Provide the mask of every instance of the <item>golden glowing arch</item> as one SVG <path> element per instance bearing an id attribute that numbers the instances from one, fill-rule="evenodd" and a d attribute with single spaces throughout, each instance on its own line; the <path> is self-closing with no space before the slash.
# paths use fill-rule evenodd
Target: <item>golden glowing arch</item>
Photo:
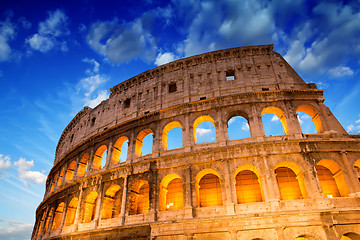
<path id="1" fill-rule="evenodd" d="M 168 146 L 167 142 L 168 138 L 168 135 L 169 131 L 173 129 L 173 128 L 180 127 L 182 128 L 182 124 L 181 126 L 180 122 L 176 121 L 173 121 L 165 125 L 164 129 L 163 127 L 162 138 L 162 142 L 163 150 L 166 151 Z"/>
<path id="2" fill-rule="evenodd" d="M 287 121 L 285 116 L 283 110 L 280 109 L 280 108 L 272 106 L 267 107 L 263 108 L 262 113 L 261 111 L 261 116 L 265 114 L 275 114 L 278 118 L 279 116 L 280 121 L 282 124 L 284 134 L 286 135 L 288 134 L 288 130 Z"/>
<path id="3" fill-rule="evenodd" d="M 95 151 L 92 167 L 92 169 L 100 169 L 101 167 L 102 161 L 106 161 L 106 159 L 103 159 L 103 155 L 107 150 L 107 146 L 105 145 L 101 145 L 98 149 L 97 147 L 96 153 Z"/>
<path id="4" fill-rule="evenodd" d="M 86 171 L 89 159 L 89 155 L 88 153 L 84 153 L 78 164 L 77 175 L 79 177 L 85 176 L 84 175 Z"/>
<path id="5" fill-rule="evenodd" d="M 126 136 L 120 136 L 122 137 L 118 138 L 114 145 L 112 153 L 111 163 L 113 164 L 117 164 L 120 163 L 121 151 L 122 147 L 125 142 L 129 140 Z"/>
<path id="6" fill-rule="evenodd" d="M 65 226 L 69 226 L 73 224 L 75 220 L 75 217 L 78 203 L 78 199 L 79 198 L 76 197 L 72 198 L 67 208 L 65 223 Z"/>
<path id="7" fill-rule="evenodd" d="M 135 149 L 135 153 L 137 157 L 140 157 L 142 155 L 142 151 L 143 141 L 146 136 L 154 132 L 149 128 L 149 129 L 142 130 L 138 135 L 136 139 Z"/>
<path id="8" fill-rule="evenodd" d="M 196 130 L 197 126 L 201 123 L 204 122 L 208 122 L 206 121 L 213 123 L 214 125 L 214 129 L 215 127 L 215 123 L 213 119 L 213 118 L 208 115 L 204 115 L 199 117 L 194 121 L 193 127 L 193 131 L 195 144 L 196 142 L 197 144 Z"/>
<path id="9" fill-rule="evenodd" d="M 311 117 L 316 129 L 318 133 L 320 133 L 324 131 L 323 126 L 321 121 L 320 116 L 318 112 L 314 107 L 307 105 L 301 105 L 297 108 L 296 112 L 303 112 L 307 114 Z"/>
<path id="10" fill-rule="evenodd" d="M 182 209 L 183 207 L 183 193 L 182 180 L 180 176 L 174 173 L 173 173 L 166 175 L 162 180 L 160 184 L 160 211 L 171 210 Z"/>

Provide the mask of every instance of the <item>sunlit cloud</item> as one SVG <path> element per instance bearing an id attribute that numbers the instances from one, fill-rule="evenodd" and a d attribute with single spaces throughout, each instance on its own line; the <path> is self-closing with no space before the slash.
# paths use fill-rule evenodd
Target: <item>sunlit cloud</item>
<path id="1" fill-rule="evenodd" d="M 249 128 L 249 125 L 246 121 L 246 123 L 244 122 L 241 128 L 243 131 L 247 131 L 251 128 Z"/>
<path id="2" fill-rule="evenodd" d="M 0 23 L 0 61 L 4 61 L 9 60 L 13 51 L 12 50 L 9 43 L 14 38 L 16 34 L 15 30 L 15 26 L 11 23 L 9 19 L 5 20 L 7 21 L 1 22 Z"/>
<path id="3" fill-rule="evenodd" d="M 212 134 L 213 132 L 211 129 L 199 128 L 196 129 L 197 136 L 201 137 L 206 136 L 208 136 Z"/>
<path id="4" fill-rule="evenodd" d="M 2 154 L 0 154 L 0 177 L 3 175 L 1 174 L 2 172 L 3 171 L 11 167 L 11 163 L 10 160 L 11 160 L 10 156 L 5 156 Z"/>
<path id="5" fill-rule="evenodd" d="M 344 66 L 340 66 L 333 68 L 329 70 L 329 73 L 332 77 L 336 78 L 348 76 L 353 76 L 354 73 L 353 70 L 348 67 Z"/>
<path id="6" fill-rule="evenodd" d="M 25 223 L 20 221 L 16 221 L 6 220 L 0 219 L 0 239 L 6 239 L 10 240 L 21 239 L 30 239 L 33 226 L 32 224 Z"/>
<path id="7" fill-rule="evenodd" d="M 354 124 L 351 124 L 346 127 L 347 132 L 351 134 L 360 134 L 360 119 L 359 119 L 357 120 L 356 120 Z"/>
<path id="8" fill-rule="evenodd" d="M 159 66 L 173 61 L 175 60 L 175 55 L 173 53 L 169 52 L 164 52 L 166 53 L 159 53 L 156 58 L 155 61 L 155 65 Z"/>
<path id="9" fill-rule="evenodd" d="M 40 172 L 36 171 L 30 171 L 29 169 L 33 167 L 34 165 L 34 160 L 28 161 L 27 162 L 25 158 L 20 158 L 19 160 L 14 163 L 14 166 L 18 167 L 18 174 L 20 178 L 26 186 L 28 186 L 32 183 L 39 184 L 43 184 L 46 180 L 46 175 Z"/>

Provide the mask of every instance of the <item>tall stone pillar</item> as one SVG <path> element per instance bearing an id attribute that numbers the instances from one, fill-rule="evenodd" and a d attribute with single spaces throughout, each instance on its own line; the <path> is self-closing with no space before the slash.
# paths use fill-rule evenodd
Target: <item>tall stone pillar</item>
<path id="1" fill-rule="evenodd" d="M 279 191 L 275 173 L 275 169 L 271 169 L 268 162 L 267 155 L 263 154 L 261 157 L 263 165 L 263 167 L 265 170 L 265 182 L 266 186 L 263 187 L 267 190 L 263 192 L 266 193 L 265 200 L 268 201 L 276 201 L 280 200 L 280 193 Z"/>
<path id="2" fill-rule="evenodd" d="M 110 141 L 107 147 L 108 147 L 107 150 L 107 154 L 106 159 L 105 168 L 110 168 L 108 167 L 112 164 L 111 159 L 112 161 L 113 145 L 114 145 L 113 141 Z"/>
<path id="3" fill-rule="evenodd" d="M 230 176 L 230 173 L 229 162 L 226 158 L 226 160 L 223 160 L 224 171 L 225 175 L 224 178 L 224 182 L 225 188 L 224 188 L 226 196 L 225 207 L 226 207 L 227 215 L 235 215 L 233 192 L 235 191 L 234 186 L 232 186 L 234 182 L 232 181 L 231 180 L 232 176 Z"/>
<path id="4" fill-rule="evenodd" d="M 360 195 L 360 184 L 356 175 L 355 175 L 353 166 L 350 165 L 350 162 L 347 156 L 347 152 L 343 150 L 343 151 L 340 152 L 342 159 L 344 165 L 346 169 L 343 169 L 346 171 L 342 171 L 348 174 L 344 174 L 345 179 L 350 183 L 349 186 L 350 193 L 359 193 Z"/>
<path id="5" fill-rule="evenodd" d="M 93 170 L 93 164 L 94 156 L 95 152 L 94 147 L 93 145 L 90 150 L 88 165 L 86 173 L 87 172 L 89 172 Z"/>
<path id="6" fill-rule="evenodd" d="M 95 223 L 96 221 L 96 226 L 98 225 L 98 221 L 102 218 L 101 217 L 100 213 L 101 214 L 103 199 L 102 199 L 104 184 L 101 178 L 100 179 L 100 183 L 97 183 L 99 187 L 98 192 L 99 192 L 98 195 L 96 203 L 96 211 L 94 219 Z"/>
<path id="7" fill-rule="evenodd" d="M 216 142 L 220 144 L 220 146 L 222 146 L 226 145 L 226 142 L 228 139 L 225 132 L 227 129 L 225 126 L 226 122 L 225 124 L 223 121 L 222 111 L 217 111 L 217 113 L 214 126 L 215 126 L 216 138 Z"/>
<path id="8" fill-rule="evenodd" d="M 124 178 L 123 186 L 122 191 L 121 207 L 119 216 L 121 217 L 121 225 L 124 225 L 125 223 L 126 206 L 127 194 L 127 188 L 128 188 L 127 184 L 128 180 L 128 176 L 127 174 Z"/>
<path id="9" fill-rule="evenodd" d="M 189 163 L 186 167 L 185 172 L 185 179 L 184 188 L 182 189 L 186 190 L 184 192 L 185 205 L 184 203 L 185 217 L 186 218 L 193 218 L 193 202 L 192 195 L 193 191 L 191 181 L 192 181 L 191 176 L 191 166 Z"/>
<path id="10" fill-rule="evenodd" d="M 265 132 L 263 127 L 261 114 L 259 113 L 258 112 L 254 104 L 251 107 L 251 114 L 249 117 L 249 124 L 251 137 L 263 137 L 265 136 Z"/>
<path id="11" fill-rule="evenodd" d="M 183 135 L 183 148 L 185 152 L 189 152 L 191 149 L 191 147 L 194 143 L 193 132 L 193 128 L 190 122 L 190 118 L 189 114 L 186 114 L 184 118 Z"/>
<path id="12" fill-rule="evenodd" d="M 80 192 L 79 194 L 78 203 L 76 209 L 74 224 L 75 228 L 73 229 L 77 230 L 77 227 L 80 221 L 81 213 L 81 207 L 83 195 L 83 188 L 82 183 L 79 188 Z"/>

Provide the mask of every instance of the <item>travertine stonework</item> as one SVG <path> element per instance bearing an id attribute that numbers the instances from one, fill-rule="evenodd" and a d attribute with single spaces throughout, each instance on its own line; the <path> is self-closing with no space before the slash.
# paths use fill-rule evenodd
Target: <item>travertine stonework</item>
<path id="1" fill-rule="evenodd" d="M 311 240 L 360 239 L 360 185 L 358 180 L 360 163 L 360 137 L 347 133 L 324 103 L 323 90 L 318 90 L 313 82 L 306 84 L 281 56 L 272 50 L 272 45 L 263 45 L 222 50 L 203 54 L 179 60 L 154 68 L 113 87 L 109 98 L 93 109 L 86 107 L 76 115 L 63 132 L 57 146 L 54 165 L 48 176 L 44 199 L 37 209 L 32 239 L 159 239 L 163 240 L 178 239 L 257 239 L 272 240 L 307 239 Z M 251 137 L 232 141 L 228 140 L 228 120 L 234 116 L 242 116 L 248 121 Z M 272 112 L 280 118 L 285 136 L 265 136 L 261 115 Z M 196 143 L 196 127 L 205 120 L 214 123 L 216 134 L 216 143 Z M 167 133 L 174 127 L 182 127 L 182 148 L 167 150 Z M 297 112 L 304 112 L 310 115 L 318 133 L 314 134 L 303 134 L 297 116 Z M 142 140 L 151 132 L 153 136 L 152 153 L 142 156 Z M 128 139 L 127 161 L 120 162 L 121 146 Z M 107 150 L 106 160 L 101 158 Z M 247 175 L 253 182 L 245 180 Z"/>

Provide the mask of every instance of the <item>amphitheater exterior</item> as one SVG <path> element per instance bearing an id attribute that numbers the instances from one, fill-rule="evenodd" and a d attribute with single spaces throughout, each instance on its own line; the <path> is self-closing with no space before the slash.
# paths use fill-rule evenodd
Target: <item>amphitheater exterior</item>
<path id="1" fill-rule="evenodd" d="M 47 178 L 45 195 L 37 210 L 32 239 L 87 239 L 96 240 L 129 239 L 189 240 L 193 239 L 306 240 L 360 240 L 360 136 L 348 134 L 324 103 L 323 90 L 318 89 L 314 83 L 305 83 L 284 59 L 274 51 L 272 44 L 220 50 L 178 60 L 142 73 L 113 87 L 109 98 L 93 109 L 86 107 L 76 115 L 63 132 L 57 145 L 54 165 Z M 248 122 L 250 137 L 229 141 L 228 126 L 229 119 L 236 116 L 244 118 Z M 284 135 L 266 136 L 261 116 L 270 113 L 280 118 Z M 216 141 L 209 143 L 197 143 L 196 127 L 203 122 L 210 122 L 215 127 Z M 168 150 L 168 133 L 177 127 L 182 127 L 182 147 Z M 303 133 L 298 118 L 298 112 L 304 112 L 311 117 L 317 133 Z M 152 133 L 152 153 L 143 155 L 144 137 Z M 124 144 L 128 146 L 126 159 L 121 160 Z"/>

